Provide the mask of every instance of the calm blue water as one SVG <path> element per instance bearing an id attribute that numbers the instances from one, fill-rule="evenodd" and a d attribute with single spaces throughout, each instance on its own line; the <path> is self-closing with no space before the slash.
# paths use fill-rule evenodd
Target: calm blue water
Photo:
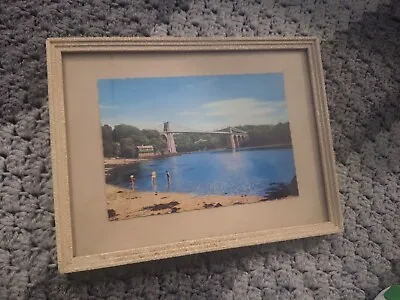
<path id="1" fill-rule="evenodd" d="M 295 175 L 295 169 L 292 149 L 249 149 L 236 151 L 229 150 L 225 151 L 219 151 L 199 152 L 160 159 L 146 161 L 135 164 L 119 172 L 115 183 L 125 187 L 129 187 L 129 174 L 135 174 L 135 189 L 143 191 L 154 191 L 151 181 L 151 171 L 157 171 L 156 191 L 184 192 L 196 194 L 245 195 L 264 195 L 272 183 L 289 183 Z M 168 188 L 166 170 L 171 174 L 171 183 Z"/>

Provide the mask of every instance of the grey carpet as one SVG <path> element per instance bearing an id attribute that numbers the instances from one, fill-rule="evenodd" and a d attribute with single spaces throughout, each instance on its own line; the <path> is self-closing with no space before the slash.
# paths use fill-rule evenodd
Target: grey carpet
<path id="1" fill-rule="evenodd" d="M 400 7 L 397 2 L 373 0 L 333 1 L 328 0 L 224 1 L 151 0 L 139 1 L 118 0 L 114 1 L 99 0 L 57 1 L 53 0 L 4 1 L 0 3 L 0 274 L 0 299 L 303 299 L 372 299 L 383 287 L 400 282 L 400 73 Z M 316 238 L 217 252 L 67 276 L 57 275 L 52 198 L 51 165 L 50 161 L 45 48 L 45 38 L 52 36 L 135 36 L 162 35 L 185 36 L 264 36 L 270 34 L 318 35 L 324 39 L 322 46 L 328 97 L 345 220 L 345 231 L 343 235 Z"/>

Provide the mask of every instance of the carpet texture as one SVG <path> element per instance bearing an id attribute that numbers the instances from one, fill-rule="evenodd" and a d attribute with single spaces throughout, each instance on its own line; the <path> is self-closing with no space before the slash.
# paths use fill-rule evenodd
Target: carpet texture
<path id="1" fill-rule="evenodd" d="M 302 299 L 372 299 L 386 286 L 400 282 L 400 41 L 400 7 L 398 1 L 361 0 L 343 1 L 318 0 L 228 1 L 146 0 L 142 1 L 68 0 L 17 0 L 0 2 L 0 254 L 0 299 Z M 264 36 L 271 35 L 316 35 L 323 38 L 322 48 L 330 113 L 345 222 L 345 232 L 341 235 L 323 237 L 217 252 L 66 276 L 57 274 L 53 212 L 45 49 L 45 38 L 50 37 L 80 36 Z"/>

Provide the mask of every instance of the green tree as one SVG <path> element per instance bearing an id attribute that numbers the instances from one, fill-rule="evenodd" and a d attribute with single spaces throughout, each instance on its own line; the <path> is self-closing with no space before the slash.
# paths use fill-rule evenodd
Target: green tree
<path id="1" fill-rule="evenodd" d="M 112 156 L 116 157 L 120 157 L 121 155 L 121 150 L 120 143 L 114 142 L 113 143 L 113 153 L 114 155 Z"/>
<path id="2" fill-rule="evenodd" d="M 149 144 L 153 146 L 155 151 L 155 152 L 159 152 L 163 154 L 166 150 L 167 148 L 167 144 L 165 140 L 163 140 L 161 136 L 157 137 L 151 137 L 149 140 Z"/>
<path id="3" fill-rule="evenodd" d="M 106 157 L 122 157 L 129 158 L 137 156 L 137 146 L 144 145 L 152 145 L 156 152 L 164 153 L 167 147 L 165 138 L 156 130 L 145 129 L 141 130 L 134 126 L 123 124 L 119 124 L 112 129 L 109 125 L 102 126 L 102 131 L 104 155 Z"/>
<path id="4" fill-rule="evenodd" d="M 136 127 L 129 125 L 121 124 L 115 126 L 113 132 L 113 138 L 115 142 L 120 142 L 123 138 L 132 137 L 137 137 L 141 135 L 141 131 Z"/>
<path id="5" fill-rule="evenodd" d="M 219 136 L 214 136 L 210 138 L 209 143 L 208 143 L 210 148 L 219 148 L 221 145 L 222 144 Z"/>
<path id="6" fill-rule="evenodd" d="M 155 138 L 157 139 L 161 137 L 159 132 L 155 130 L 143 129 L 142 131 L 143 135 L 145 135 L 148 139 Z"/>
<path id="7" fill-rule="evenodd" d="M 113 130 L 110 126 L 106 124 L 107 125 L 102 126 L 102 131 L 103 149 L 103 153 L 104 157 L 110 157 L 114 156 L 113 134 Z"/>
<path id="8" fill-rule="evenodd" d="M 126 138 L 122 138 L 120 142 L 120 147 L 121 157 L 129 158 L 133 158 L 137 156 L 137 151 L 136 146 L 132 138 L 130 137 L 124 137 Z"/>

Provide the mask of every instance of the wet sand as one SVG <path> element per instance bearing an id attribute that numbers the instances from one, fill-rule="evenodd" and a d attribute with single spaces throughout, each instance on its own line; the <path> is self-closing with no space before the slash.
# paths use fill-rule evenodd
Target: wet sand
<path id="1" fill-rule="evenodd" d="M 110 185 L 106 185 L 107 203 L 107 207 L 110 220 L 124 220 L 136 217 L 142 217 L 146 216 L 166 214 L 188 211 L 218 207 L 252 203 L 269 200 L 263 197 L 251 195 L 236 196 L 226 195 L 228 196 L 214 195 L 198 196 L 186 193 L 164 192 L 159 192 L 156 194 L 153 192 L 134 191 Z"/>

